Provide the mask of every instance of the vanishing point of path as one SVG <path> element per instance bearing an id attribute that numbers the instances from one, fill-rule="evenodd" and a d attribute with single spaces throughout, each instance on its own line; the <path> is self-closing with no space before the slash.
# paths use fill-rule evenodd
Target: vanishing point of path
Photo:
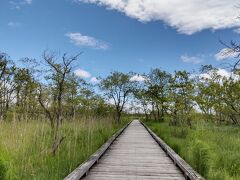
<path id="1" fill-rule="evenodd" d="M 169 179 L 185 179 L 181 171 L 175 166 L 173 162 L 161 148 L 145 128 L 138 120 L 134 120 L 126 129 L 113 143 L 105 153 L 100 159 L 98 163 L 93 166 L 90 170 L 87 176 L 82 179 L 86 180 L 146 180 Z"/>

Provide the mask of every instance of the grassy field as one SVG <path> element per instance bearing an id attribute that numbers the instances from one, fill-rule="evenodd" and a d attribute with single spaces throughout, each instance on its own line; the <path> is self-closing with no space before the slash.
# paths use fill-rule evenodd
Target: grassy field
<path id="1" fill-rule="evenodd" d="M 207 179 L 214 180 L 235 180 L 240 179 L 240 127 L 226 126 L 223 125 L 219 126 L 209 123 L 201 122 L 203 123 L 195 123 L 192 129 L 185 127 L 179 127 L 169 126 L 168 122 L 162 122 L 147 121 L 146 124 L 184 159 L 196 170 Z"/>
<path id="2" fill-rule="evenodd" d="M 0 123 L 0 179 L 42 179 L 44 180 L 49 179 L 54 180 L 63 178 L 85 160 L 94 152 L 114 133 L 123 125 L 117 125 L 108 119 L 94 119 L 82 119 L 78 121 L 64 123 L 61 128 L 61 133 L 65 138 L 59 150 L 55 156 L 51 155 L 52 136 L 50 126 L 45 122 L 36 122 L 38 121 L 9 123 L 5 122 Z"/>

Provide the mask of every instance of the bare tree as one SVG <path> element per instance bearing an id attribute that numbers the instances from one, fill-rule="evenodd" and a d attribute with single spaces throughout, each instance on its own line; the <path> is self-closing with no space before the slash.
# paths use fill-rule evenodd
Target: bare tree
<path id="1" fill-rule="evenodd" d="M 63 97 L 66 91 L 66 90 L 65 86 L 69 76 L 71 74 L 72 70 L 72 63 L 78 59 L 81 53 L 74 56 L 69 57 L 65 54 L 64 53 L 61 59 L 61 63 L 60 64 L 57 60 L 57 56 L 53 53 L 49 53 L 45 51 L 43 55 L 43 59 L 46 64 L 50 69 L 50 74 L 44 78 L 48 81 L 50 81 L 50 88 L 51 96 L 49 97 L 53 98 L 47 102 L 46 103 L 46 98 L 44 101 L 43 88 L 43 87 L 40 83 L 39 88 L 39 102 L 42 107 L 46 113 L 50 121 L 54 134 L 54 142 L 52 147 L 53 153 L 54 155 L 64 138 L 59 135 L 59 127 L 61 124 L 63 119 L 62 115 L 63 107 Z M 51 105 L 48 104 L 51 103 Z"/>
<path id="2" fill-rule="evenodd" d="M 236 60 L 233 64 L 229 64 L 229 65 L 232 69 L 232 71 L 236 73 L 239 72 L 240 68 L 240 44 L 233 41 L 232 41 L 228 44 L 222 41 L 219 42 L 224 45 L 227 48 L 222 52 L 221 52 L 222 54 L 220 55 L 227 56 L 233 56 Z"/>

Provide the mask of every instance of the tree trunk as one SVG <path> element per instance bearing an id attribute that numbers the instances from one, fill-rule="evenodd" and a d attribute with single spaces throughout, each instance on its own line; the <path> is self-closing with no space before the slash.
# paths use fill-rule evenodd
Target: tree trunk
<path id="1" fill-rule="evenodd" d="M 116 114 L 116 118 L 115 116 L 117 123 L 121 123 L 121 112 L 117 111 Z"/>

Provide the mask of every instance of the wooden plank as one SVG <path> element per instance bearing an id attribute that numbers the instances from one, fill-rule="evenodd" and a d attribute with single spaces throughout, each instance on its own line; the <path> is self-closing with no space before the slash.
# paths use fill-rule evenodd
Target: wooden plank
<path id="1" fill-rule="evenodd" d="M 89 170 L 101 157 L 114 141 L 119 135 L 123 133 L 123 132 L 128 126 L 131 122 L 130 122 L 126 125 L 116 133 L 103 145 L 91 156 L 90 157 L 87 161 L 83 163 L 71 173 L 66 177 L 65 176 L 64 180 L 78 180 L 84 176 Z"/>
<path id="2" fill-rule="evenodd" d="M 126 175 L 121 174 L 119 175 L 120 174 L 108 175 L 99 175 L 101 174 L 97 175 L 97 173 L 95 176 L 91 176 L 90 178 L 90 176 L 85 178 L 85 180 L 136 180 L 136 176 Z M 161 178 L 152 176 L 139 176 L 138 175 L 137 180 L 147 180 L 145 179 L 150 180 L 184 180 L 186 179 L 182 176 L 176 175 L 169 176 L 169 174 L 162 174 L 162 176 Z"/>
<path id="3" fill-rule="evenodd" d="M 155 140 L 160 146 L 167 154 L 173 161 L 181 170 L 184 174 L 186 178 L 186 179 L 197 180 L 204 180 L 204 178 L 194 170 L 193 170 L 191 166 L 187 163 L 177 154 L 176 154 L 174 150 L 173 150 L 159 137 L 150 129 L 142 122 L 141 122 L 143 125 Z"/>
<path id="4" fill-rule="evenodd" d="M 112 180 L 119 179 L 123 180 L 128 179 L 150 179 L 184 179 L 184 177 L 180 170 L 175 166 L 170 158 L 166 154 L 159 146 L 156 142 L 142 125 L 139 121 L 133 121 L 123 133 L 116 139 L 105 153 L 101 158 L 98 163 L 93 166 L 90 170 L 87 176 L 83 178 L 84 180 L 95 179 L 104 179 Z"/>
<path id="5" fill-rule="evenodd" d="M 172 150 L 158 137 L 148 128 L 137 120 L 134 120 L 127 126 L 121 130 L 95 153 L 91 158 L 80 166 L 68 176 L 64 179 L 69 180 L 81 179 L 86 180 L 123 180 L 146 180 L 167 179 L 165 180 L 174 179 L 178 180 L 185 179 L 203 179 L 200 175 L 195 172 L 190 166 L 183 163 L 183 160 L 177 157 L 176 153 Z"/>

